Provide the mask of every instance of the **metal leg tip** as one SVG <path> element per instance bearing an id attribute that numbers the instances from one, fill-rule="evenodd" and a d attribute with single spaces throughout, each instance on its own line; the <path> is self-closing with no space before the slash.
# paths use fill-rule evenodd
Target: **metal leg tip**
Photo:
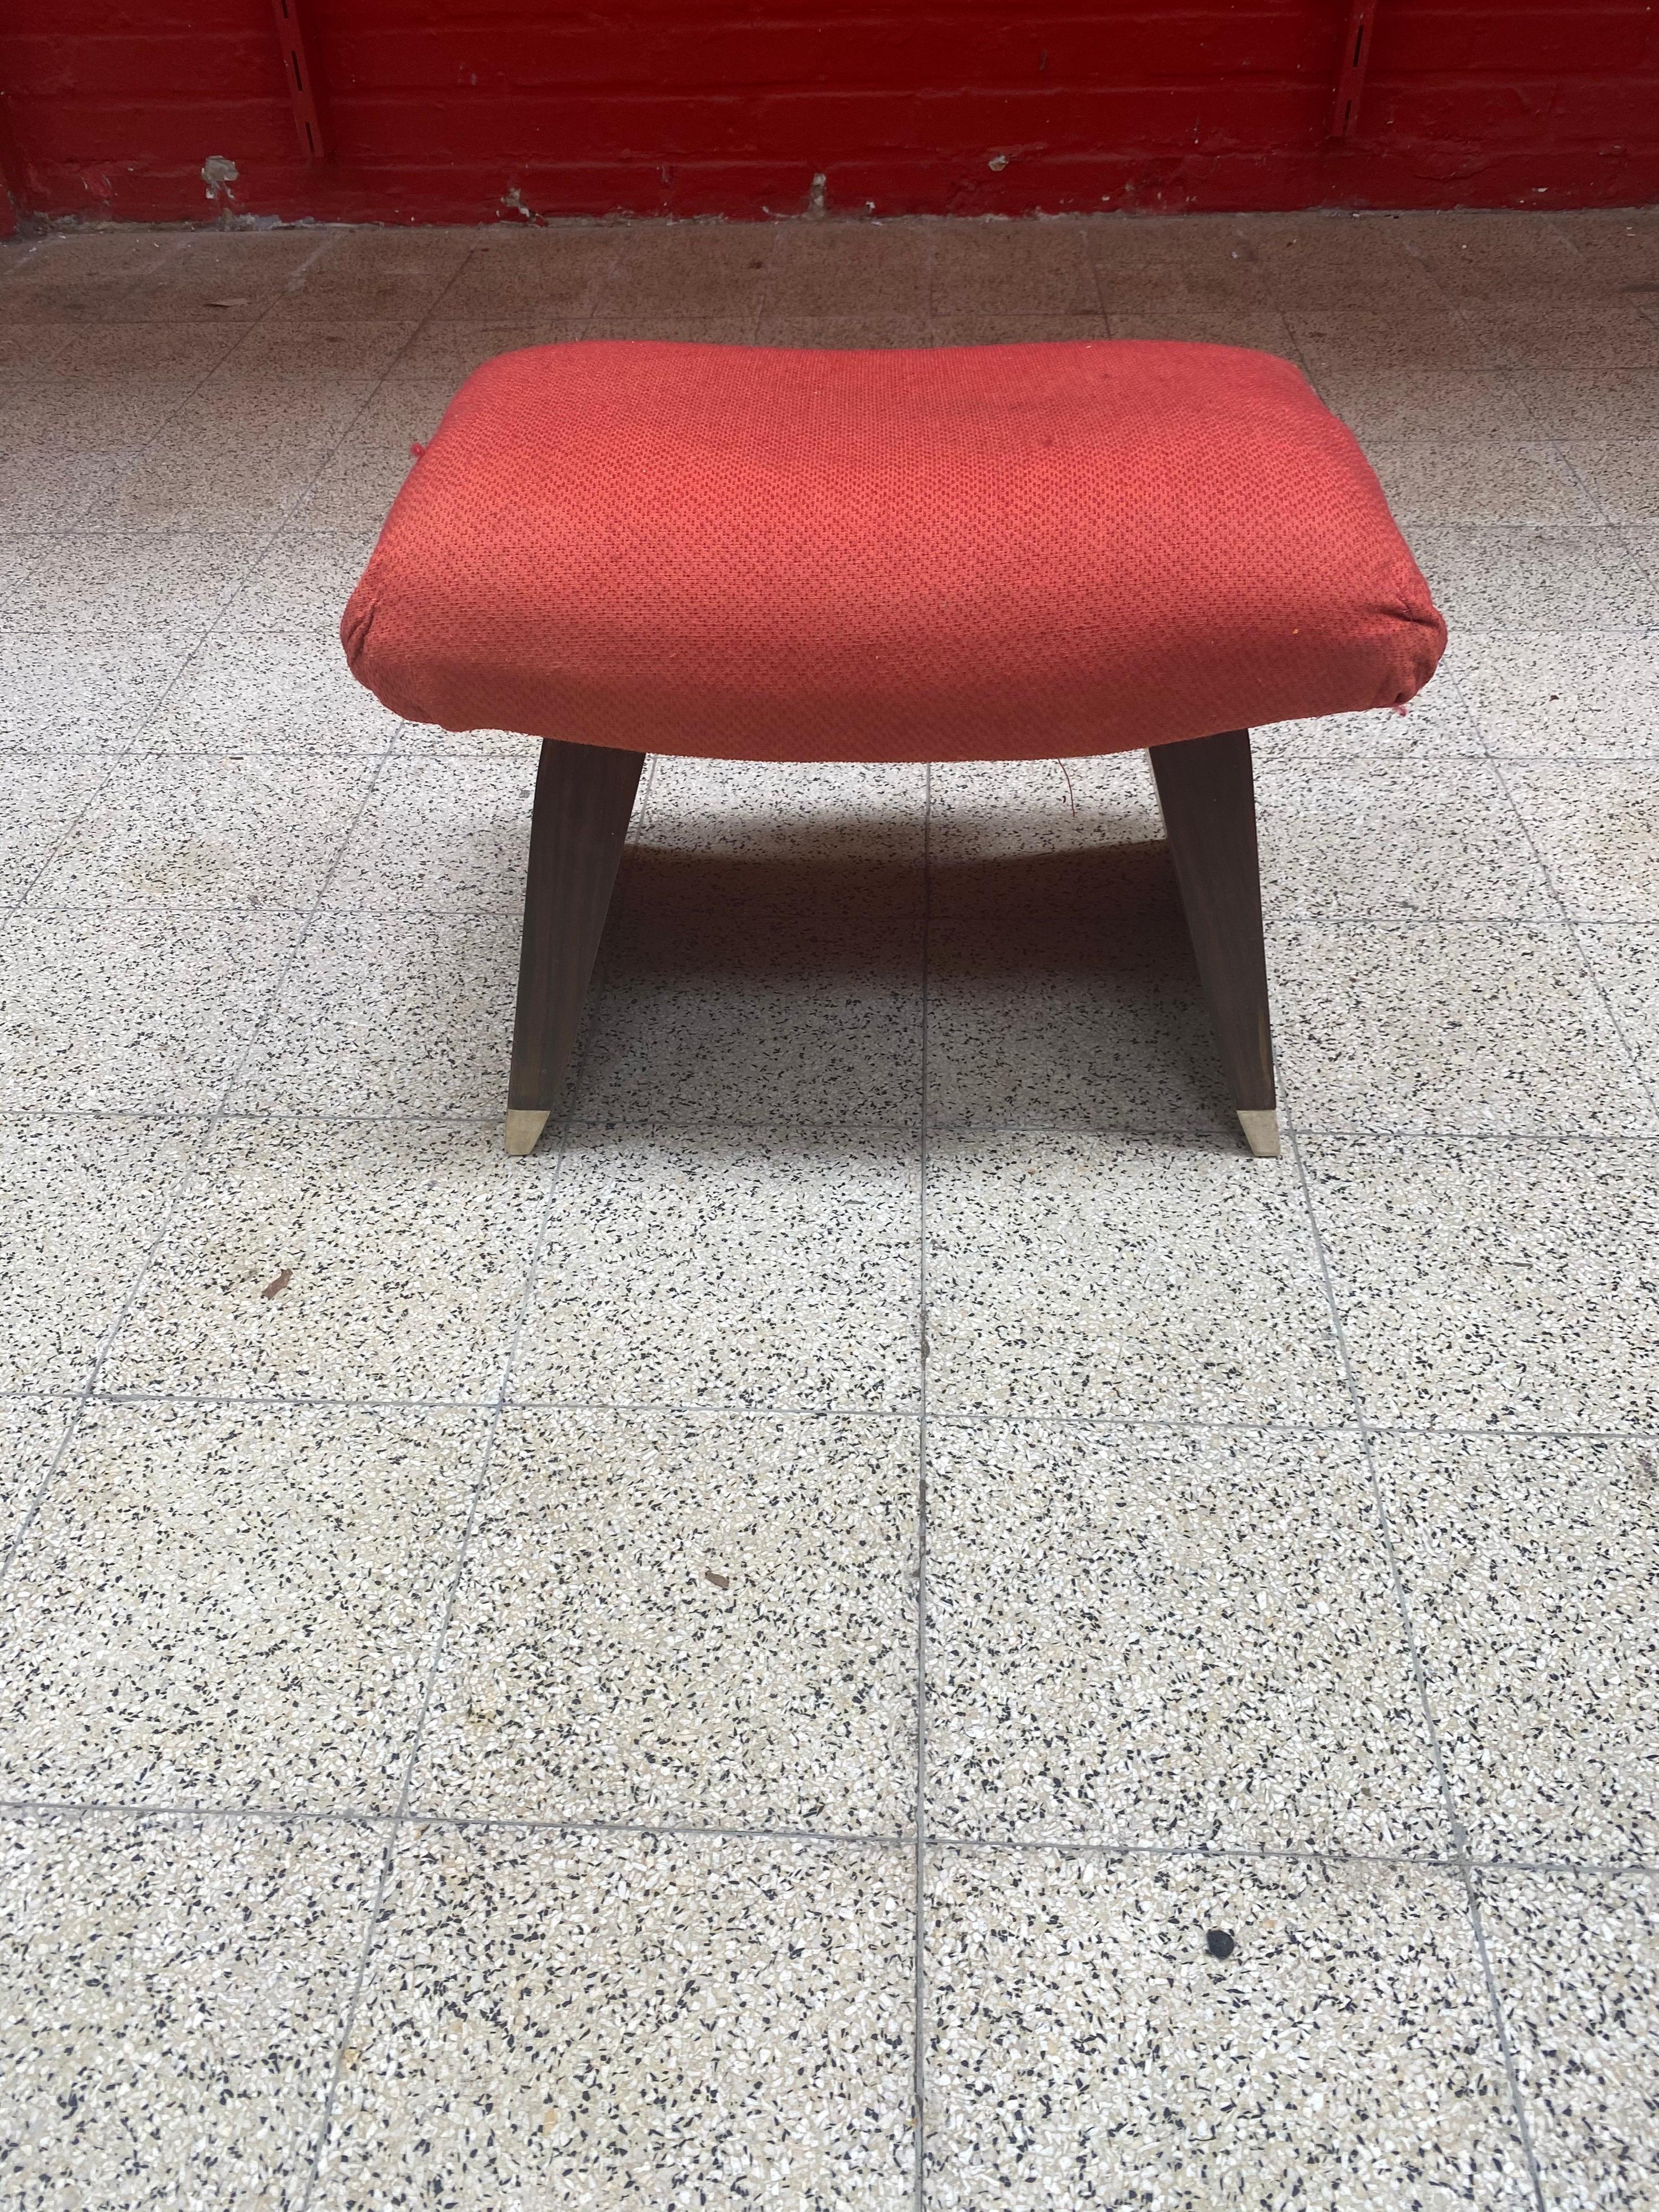
<path id="1" fill-rule="evenodd" d="M 1280 1140 L 1276 1109 L 1237 1109 L 1237 1116 L 1252 1154 L 1261 1158 L 1278 1158 L 1280 1155 Z"/>
<path id="2" fill-rule="evenodd" d="M 505 1149 L 509 1157 L 524 1157 L 532 1152 L 550 1117 L 550 1109 L 508 1109 L 506 1115 Z"/>

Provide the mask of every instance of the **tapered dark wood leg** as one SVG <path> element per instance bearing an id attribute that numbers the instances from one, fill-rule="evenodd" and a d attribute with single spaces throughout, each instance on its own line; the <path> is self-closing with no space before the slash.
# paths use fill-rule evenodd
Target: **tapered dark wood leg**
<path id="1" fill-rule="evenodd" d="M 1238 1116 L 1253 1154 L 1278 1158 L 1279 1150 L 1262 922 L 1251 752 L 1247 729 L 1151 748 L 1150 755 L 1194 951 L 1216 1024 Z"/>
<path id="2" fill-rule="evenodd" d="M 550 739 L 543 743 L 536 787 L 506 1129 L 507 1152 L 521 1156 L 531 1152 L 562 1092 L 614 884 L 644 760 L 641 753 Z"/>

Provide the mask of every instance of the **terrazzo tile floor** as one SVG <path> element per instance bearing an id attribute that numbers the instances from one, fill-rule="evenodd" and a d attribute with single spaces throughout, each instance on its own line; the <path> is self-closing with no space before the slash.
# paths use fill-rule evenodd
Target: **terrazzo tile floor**
<path id="1" fill-rule="evenodd" d="M 1659 218 L 1641 214 L 58 234 L 0 248 L 0 1425 L 1 2203 L 22 2208 L 1620 2208 L 1659 2201 Z M 1445 667 L 1410 713 L 1264 730 L 1256 741 L 1286 1157 L 1255 1163 L 1240 1148 L 1174 895 L 1145 760 L 798 770 L 657 761 L 644 791 L 562 1125 L 528 1162 L 499 1146 L 534 745 L 401 725 L 348 678 L 334 625 L 385 508 L 459 378 L 498 349 L 592 333 L 853 345 L 1105 336 L 1248 342 L 1297 360 L 1367 445 L 1454 628 Z"/>

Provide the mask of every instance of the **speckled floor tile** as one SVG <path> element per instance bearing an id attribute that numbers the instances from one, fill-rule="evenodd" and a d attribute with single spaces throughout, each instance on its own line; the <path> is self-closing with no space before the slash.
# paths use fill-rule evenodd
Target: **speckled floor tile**
<path id="1" fill-rule="evenodd" d="M 520 732 L 484 729 L 451 732 L 434 726 L 404 722 L 397 726 L 392 744 L 398 758 L 410 762 L 438 758 L 459 761 L 510 761 L 527 763 L 533 780 L 543 741 Z"/>
<path id="2" fill-rule="evenodd" d="M 329 904 L 342 908 L 476 915 L 495 911 L 518 918 L 523 914 L 536 769 L 535 755 L 498 761 L 439 758 L 404 761 L 386 769 L 329 886 Z"/>
<path id="3" fill-rule="evenodd" d="M 915 1567 L 919 1466 L 914 1421 L 830 1416 L 807 1419 L 599 1413 L 509 1415 L 497 1439 L 485 1503 L 448 1630 L 410 1802 L 416 1811 L 492 1818 L 807 1829 L 891 1836 L 913 1827 L 915 1796 Z"/>
<path id="4" fill-rule="evenodd" d="M 1371 767 L 1381 763 L 1401 763 L 1400 774 L 1409 774 L 1418 768 L 1430 775 L 1440 774 L 1442 762 L 1485 752 L 1480 731 L 1455 679 L 1449 678 L 1448 668 L 1459 649 L 1455 640 L 1438 675 L 1410 702 L 1404 715 L 1387 709 L 1264 726 L 1250 732 L 1257 769 L 1283 763 L 1310 766 Z"/>
<path id="5" fill-rule="evenodd" d="M 440 425 L 454 391 L 448 379 L 425 385 L 407 381 L 384 385 L 355 419 L 307 487 L 294 512 L 295 522 L 307 528 L 367 532 L 378 529 L 414 465 L 413 447 L 428 441 Z"/>
<path id="6" fill-rule="evenodd" d="M 936 878 L 928 948 L 927 1107 L 934 1127 L 1038 1127 L 1200 1133 L 1226 1142 L 1237 1127 L 1209 1010 L 1204 999 L 1165 848 L 1148 842 L 960 863 L 946 891 Z"/>
<path id="7" fill-rule="evenodd" d="M 928 311 L 928 275 L 936 235 L 935 227 L 923 222 L 829 222 L 781 226 L 775 234 L 766 273 L 766 313 L 775 315 L 821 316 L 866 313 L 926 315 Z"/>
<path id="8" fill-rule="evenodd" d="M 12 530 L 9 518 L 0 515 L 0 529 L 6 533 L 0 537 L 0 590 L 10 595 L 24 586 L 39 561 L 46 554 L 53 541 L 49 534 L 43 532 L 22 532 Z"/>
<path id="9" fill-rule="evenodd" d="M 371 789 L 373 765 L 360 759 L 133 755 L 111 764 L 95 806 L 84 811 L 33 886 L 30 903 L 45 908 L 280 905 L 304 909 L 313 901 Z"/>
<path id="10" fill-rule="evenodd" d="M 229 624 L 241 630 L 307 631 L 315 637 L 319 652 L 337 653 L 340 618 L 376 541 L 374 532 L 307 530 L 295 527 L 276 534 L 245 578 L 227 611 Z"/>
<path id="11" fill-rule="evenodd" d="M 1635 525 L 1626 525 L 1624 531 L 1626 540 L 1634 556 L 1643 565 L 1659 591 L 1659 520 L 1648 520 Z"/>
<path id="12" fill-rule="evenodd" d="M 0 401 L 0 436 L 11 453 L 101 454 L 141 447 L 161 433 L 190 399 L 191 386 L 173 374 L 100 378 L 56 376 L 8 389 Z"/>
<path id="13" fill-rule="evenodd" d="M 211 320 L 182 319 L 161 324 L 131 323 L 84 324 L 52 332 L 37 325 L 24 341 L 32 357 L 34 342 L 57 337 L 62 343 L 40 358 L 53 381 L 173 374 L 186 390 L 193 390 L 218 363 L 244 343 L 249 334 L 248 325 L 230 322 L 216 311 Z"/>
<path id="14" fill-rule="evenodd" d="M 1085 246 L 1107 302 L 1158 300 L 1170 288 L 1208 291 L 1224 298 L 1259 295 L 1266 280 L 1253 240 L 1237 217 L 1229 214 L 1163 216 L 1134 215 L 1101 216 L 1082 222 Z"/>
<path id="15" fill-rule="evenodd" d="M 331 404 L 367 399 L 405 349 L 418 324 L 406 317 L 310 317 L 291 312 L 292 295 L 244 335 L 234 357 L 200 389 L 213 400 L 262 393 L 274 382 L 289 381 L 314 389 L 323 386 Z M 400 234 L 389 230 L 382 234 L 390 246 Z"/>
<path id="16" fill-rule="evenodd" d="M 1555 920 L 1559 909 L 1498 770 L 1483 761 L 1458 760 L 1423 766 L 1351 762 L 1308 767 L 1270 757 L 1257 768 L 1256 798 L 1264 910 L 1269 918 L 1400 920 L 1421 916 Z"/>
<path id="17" fill-rule="evenodd" d="M 1534 2202 L 1459 1877 L 1426 1869 L 945 1851 L 932 1867 L 925 1969 L 927 2014 L 927 2203 L 939 2212 L 1013 2212 L 1086 2203 L 1204 2212 L 1219 2205 L 1316 2205 L 1333 2212 L 1412 2212 L 1454 2204 L 1522 2212 Z"/>
<path id="18" fill-rule="evenodd" d="M 291 277 L 273 312 L 285 319 L 388 319 L 418 316 L 429 311 L 452 283 L 475 247 L 475 233 L 428 227 L 403 231 L 371 227 L 341 229 Z"/>
<path id="19" fill-rule="evenodd" d="M 1364 305 L 1352 294 L 1321 303 L 1298 302 L 1289 307 L 1289 325 L 1299 349 L 1316 376 L 1328 371 L 1401 368 L 1477 368 L 1482 356 L 1463 325 L 1447 304 L 1419 287 L 1413 295 L 1384 307 Z"/>
<path id="20" fill-rule="evenodd" d="M 1204 303 L 1218 312 L 1237 313 L 1282 306 L 1254 243 L 1234 217 L 1145 218 L 1136 216 L 1125 223 L 1108 216 L 1088 218 L 1084 222 L 1086 246 L 1107 313 L 1154 313 Z"/>
<path id="21" fill-rule="evenodd" d="M 801 349 L 881 349 L 928 348 L 935 343 L 933 321 L 921 313 L 890 313 L 805 315 L 769 310 L 763 311 L 751 342 L 761 346 Z"/>
<path id="22" fill-rule="evenodd" d="M 52 531 L 72 526 L 99 507 L 136 463 L 136 452 L 67 453 L 12 447 L 0 453 L 0 507 L 11 530 Z"/>
<path id="23" fill-rule="evenodd" d="M 234 593 L 258 553 L 258 540 L 246 532 L 82 529 L 57 537 L 11 603 L 9 626 L 21 632 L 40 631 L 102 643 L 113 633 L 135 632 L 161 641 L 193 645 L 211 625 L 219 610 Z"/>
<path id="24" fill-rule="evenodd" d="M 1513 384 L 1534 424 L 1531 434 L 1553 440 L 1596 441 L 1659 436 L 1659 368 L 1581 367 L 1530 368 L 1514 373 Z"/>
<path id="25" fill-rule="evenodd" d="M 186 646 L 131 636 L 89 645 L 77 640 L 21 633 L 0 639 L 0 751 L 16 754 L 71 750 L 84 760 L 125 749 L 150 721 L 170 684 L 186 664 Z"/>
<path id="26" fill-rule="evenodd" d="M 1357 283 L 1382 268 L 1392 276 L 1423 274 L 1421 254 L 1401 245 L 1412 236 L 1412 220 L 1394 213 L 1304 210 L 1209 220 L 1218 223 L 1230 220 L 1263 272 L 1277 287 L 1299 276 L 1310 280 L 1321 276 Z M 1169 228 L 1182 228 L 1185 217 L 1164 218 Z M 1137 228 L 1142 219 L 1133 215 L 1109 220 L 1126 221 Z"/>
<path id="27" fill-rule="evenodd" d="M 769 942 L 732 947 L 732 963 L 722 971 L 713 961 L 699 974 L 683 942 L 671 949 L 655 974 L 643 959 L 620 974 L 611 968 L 603 996 L 590 1008 L 571 1109 L 580 1121 L 608 1126 L 756 1127 L 913 1124 L 919 1116 L 921 1082 L 921 931 L 917 923 L 896 924 L 887 968 L 863 975 L 843 973 L 835 951 L 808 939 L 787 915 Z"/>
<path id="28" fill-rule="evenodd" d="M 12 276 L 7 289 L 7 314 L 20 322 L 70 325 L 130 319 L 136 290 L 158 283 L 164 265 L 176 257 L 183 242 L 183 233 L 123 225 L 48 238 Z"/>
<path id="29" fill-rule="evenodd" d="M 1650 2212 L 1659 2194 L 1659 1877 L 1651 1872 L 1606 1875 L 1484 1873 L 1479 1881 L 1487 1944 L 1514 2050 L 1547 2204 L 1553 2212 Z"/>
<path id="30" fill-rule="evenodd" d="M 1480 359 L 1504 367 L 1579 371 L 1657 368 L 1659 364 L 1659 324 L 1640 312 L 1640 302 L 1632 298 L 1529 298 L 1462 301 L 1460 317 Z"/>
<path id="31" fill-rule="evenodd" d="M 1616 527 L 1595 524 L 1460 524 L 1417 525 L 1412 533 L 1413 551 L 1449 624 L 1452 629 L 1543 630 L 1642 629 L 1653 620 L 1653 584 Z"/>
<path id="32" fill-rule="evenodd" d="M 1599 289 L 1595 272 L 1565 234 L 1550 223 L 1534 222 L 1511 211 L 1438 210 L 1407 213 L 1391 220 L 1390 231 L 1425 264 L 1432 281 L 1461 301 L 1515 296 L 1547 301 L 1563 293 L 1588 294 Z"/>
<path id="33" fill-rule="evenodd" d="M 505 1108 L 519 962 L 519 923 L 508 916 L 330 912 L 313 921 L 228 1103 L 231 1111 L 497 1116 Z"/>
<path id="34" fill-rule="evenodd" d="M 1511 445 L 1492 440 L 1471 440 L 1446 445 L 1415 445 L 1372 449 L 1370 455 L 1397 520 L 1403 526 L 1466 520 L 1508 523 L 1592 521 L 1602 519 L 1602 510 L 1562 456 L 1547 444 Z"/>
<path id="35" fill-rule="evenodd" d="M 22 1816 L 0 1824 L 0 1875 L 10 1954 L 0 1999 L 0 2037 L 11 2061 L 0 2078 L 0 2178 L 10 2203 L 33 2212 L 166 2202 L 218 2212 L 254 2206 L 297 2212 L 372 1905 L 382 1844 L 374 1829 L 343 1824 L 289 1829 L 266 1820 L 210 1823 L 90 1814 L 72 1820 Z"/>
<path id="36" fill-rule="evenodd" d="M 980 1428 L 933 1423 L 928 1448 L 928 1832 L 959 1839 L 1437 1854 L 1448 1849 L 1438 1784 L 1358 1441 L 1249 1431 L 1197 1432 L 1026 1423 Z"/>
<path id="37" fill-rule="evenodd" d="M 656 342 L 730 346 L 749 345 L 759 342 L 760 309 L 752 303 L 727 313 L 682 313 L 671 307 L 653 310 L 626 306 L 615 312 L 602 306 L 585 322 L 580 336 L 586 342 Z"/>
<path id="38" fill-rule="evenodd" d="M 1653 1261 L 1659 1235 L 1659 1146 L 1650 1142 L 1311 1136 L 1302 1146 L 1353 1370 L 1369 1418 L 1379 1425 L 1652 1432 L 1659 1429 L 1659 1288 Z"/>
<path id="39" fill-rule="evenodd" d="M 1299 1130 L 1482 1132 L 1649 1136 L 1659 1134 L 1654 1106 L 1572 930 L 1565 925 L 1429 921 L 1360 925 L 1285 921 L 1269 927 L 1269 966 L 1279 1095 Z"/>
<path id="40" fill-rule="evenodd" d="M 757 854 L 698 853 L 653 846 L 649 817 L 626 857 L 602 957 L 605 988 L 591 997 L 572 1103 L 579 1118 L 611 1125 L 915 1125 L 919 1116 L 922 1079 L 923 884 L 919 868 L 874 860 L 774 861 Z"/>
<path id="41" fill-rule="evenodd" d="M 1275 354 L 1301 365 L 1302 351 L 1298 338 L 1285 315 L 1273 305 L 1254 301 L 1218 304 L 1205 299 L 1176 295 L 1164 302 L 1113 309 L 1107 317 L 1107 332 L 1114 339 L 1176 341 L 1180 343 L 1242 346 Z"/>
<path id="42" fill-rule="evenodd" d="M 0 1792 L 14 1802 L 277 1807 L 294 1811 L 389 1813 L 395 1810 L 485 1439 L 482 1414 L 306 1407 L 94 1405 L 86 1412 L 0 1594 Z"/>
<path id="43" fill-rule="evenodd" d="M 183 752 L 362 753 L 382 751 L 397 744 L 405 726 L 352 678 L 342 651 L 319 656 L 315 639 L 302 630 L 297 634 L 219 629 L 206 640 L 188 661 L 165 707 L 146 732 L 146 744 L 158 750 Z"/>
<path id="44" fill-rule="evenodd" d="M 1650 522 L 1659 519 L 1659 435 L 1650 434 L 1644 439 L 1625 437 L 1610 440 L 1568 441 L 1561 447 L 1563 456 L 1583 481 L 1609 520 L 1625 522 Z"/>
<path id="45" fill-rule="evenodd" d="M 1147 753 L 1139 750 L 1086 760 L 939 763 L 931 772 L 928 834 L 934 906 L 943 911 L 960 903 L 979 904 L 1000 878 L 999 863 L 1014 882 L 1024 871 L 1041 874 L 1040 861 L 1051 855 L 1160 842 L 1164 827 Z"/>
<path id="46" fill-rule="evenodd" d="M 1316 380 L 1322 398 L 1346 422 L 1364 446 L 1391 446 L 1421 438 L 1428 423 L 1443 440 L 1494 439 L 1514 444 L 1555 434 L 1540 425 L 1529 390 L 1518 377 L 1492 367 L 1468 368 L 1409 365 L 1322 367 Z"/>
<path id="47" fill-rule="evenodd" d="M 164 526 L 180 524 L 187 518 L 167 512 L 175 496 L 201 487 L 195 501 L 204 526 L 229 513 L 216 477 L 202 479 L 197 459 L 221 459 L 231 482 L 247 494 L 246 516 L 268 532 L 306 490 L 352 428 L 374 387 L 374 378 L 316 359 L 307 370 L 274 359 L 263 369 L 245 368 L 240 356 L 215 369 L 193 394 L 188 405 L 159 432 L 122 488 L 116 507 L 129 503 L 143 509 L 123 519 Z"/>
<path id="48" fill-rule="evenodd" d="M 1659 1096 L 1659 927 L 1614 926 L 1581 927 L 1577 934 L 1591 971 L 1605 996 L 1640 1074 Z"/>
<path id="49" fill-rule="evenodd" d="M 304 917 L 289 909 L 154 911 L 120 906 L 100 912 L 15 911 L 0 924 L 0 994 L 7 1008 L 0 1030 L 0 1107 L 15 1110 L 74 1109 L 141 1113 L 210 1111 L 269 1009 L 283 969 L 299 942 Z"/>
<path id="50" fill-rule="evenodd" d="M 1535 762 L 1508 765 L 1505 777 L 1569 915 L 1582 921 L 1659 922 L 1659 762 Z"/>
<path id="51" fill-rule="evenodd" d="M 442 319 L 435 311 L 416 328 L 387 370 L 387 380 L 393 383 L 448 380 L 455 389 L 479 366 L 503 353 L 553 341 L 561 337 L 580 337 L 586 320 L 580 318 L 562 327 L 532 312 L 485 321 Z"/>
<path id="52" fill-rule="evenodd" d="M 935 317 L 967 314 L 986 308 L 998 314 L 1066 314 L 1098 311 L 1102 303 L 1082 225 L 1057 220 L 1043 223 L 939 223 L 932 229 L 928 305 Z"/>
<path id="53" fill-rule="evenodd" d="M 1659 758 L 1659 637 L 1609 633 L 1473 635 L 1463 638 L 1461 681 L 1474 706 L 1491 751 L 1499 758 Z"/>
<path id="54" fill-rule="evenodd" d="M 1375 1454 L 1413 1626 L 1455 1796 L 1476 1859 L 1644 1862 L 1659 1857 L 1659 1670 L 1653 1649 L 1651 1592 L 1659 1583 L 1659 1446 L 1647 1441 L 1383 1436 Z"/>
<path id="55" fill-rule="evenodd" d="M 928 1106 L 931 1126 L 939 1130 L 1009 1127 L 1178 1132 L 1230 1145 L 1236 1124 L 1209 1014 L 1194 973 L 1167 989 L 1156 969 L 1120 967 L 1109 950 L 1091 972 L 1066 975 L 1006 972 L 988 933 L 934 931 L 928 1013 Z"/>
<path id="56" fill-rule="evenodd" d="M 404 1836 L 380 1916 L 315 2199 L 317 2212 L 370 2212 L 409 2203 L 439 2172 L 454 2212 L 543 2203 L 587 2212 L 631 2203 L 754 2203 L 895 2212 L 913 2203 L 912 2028 L 914 1860 L 907 1849 L 690 1838 L 590 1838 L 433 1826 Z"/>
<path id="57" fill-rule="evenodd" d="M 1291 1161 L 1254 1161 L 1239 1143 L 1023 1133 L 982 1137 L 939 1135 L 930 1149 L 927 1185 L 929 1405 L 941 1417 L 1023 1413 L 1137 1419 L 1341 1425 L 1350 1418 L 1311 1231 Z"/>
<path id="58" fill-rule="evenodd" d="M 1659 278 L 1659 226 L 1653 210 L 1623 209 L 1557 210 L 1551 218 L 1552 228 L 1568 239 L 1580 259 L 1602 282 L 1620 289 L 1641 279 Z"/>
<path id="59" fill-rule="evenodd" d="M 185 1120 L 104 1115 L 0 1114 L 0 1390 L 69 1392 L 85 1386 L 99 1347 L 138 1280 L 149 1247 L 161 1231 L 203 1125 Z"/>
<path id="60" fill-rule="evenodd" d="M 628 235 L 608 225 L 561 222 L 517 230 L 498 222 L 474 234 L 473 251 L 429 312 L 435 321 L 489 321 L 524 314 L 573 314 L 589 307 L 598 286 L 623 249 Z"/>
<path id="61" fill-rule="evenodd" d="M 220 531 L 274 526 L 295 507 L 344 428 L 337 411 L 303 413 L 291 399 L 283 409 L 245 407 L 234 421 L 199 396 L 174 416 L 161 434 L 87 511 L 86 520 L 97 526 Z"/>
<path id="62" fill-rule="evenodd" d="M 177 1395 L 483 1401 L 496 1389 L 546 1199 L 546 1164 L 507 1159 L 496 1126 L 427 1126 L 407 1121 L 352 1123 L 233 1121 L 222 1126 L 202 1159 L 103 1374 L 110 1389 Z"/>
<path id="63" fill-rule="evenodd" d="M 550 1232 L 513 1372 L 513 1395 L 520 1401 L 765 1410 L 896 1412 L 914 1407 L 920 1383 L 918 1173 L 913 1139 L 849 1129 L 801 1130 L 787 1139 L 738 1132 L 635 1133 L 612 1139 L 579 1127 L 560 1166 Z"/>
<path id="64" fill-rule="evenodd" d="M 921 864 L 926 848 L 927 769 L 912 763 L 785 763 L 713 761 L 665 757 L 656 763 L 646 843 L 652 849 L 688 851 L 793 867 L 874 860 Z"/>
<path id="65" fill-rule="evenodd" d="M 9 803 L 0 817 L 0 902 L 9 902 L 22 897 L 97 793 L 108 771 L 108 762 L 94 755 L 89 758 L 67 753 L 15 759 L 7 765 L 5 775 Z"/>
<path id="66" fill-rule="evenodd" d="M 611 258 L 592 298 L 596 320 L 605 317 L 735 316 L 757 311 L 765 296 L 767 268 L 778 234 L 776 225 L 678 223 L 655 222 L 644 223 Z"/>
<path id="67" fill-rule="evenodd" d="M 41 1485 L 50 1471 L 72 1417 L 73 1406 L 66 1399 L 19 1396 L 0 1398 L 0 1556 L 8 1551 L 33 1506 Z"/>
<path id="68" fill-rule="evenodd" d="M 297 226 L 289 230 L 268 233 L 202 230 L 185 233 L 177 252 L 165 259 L 150 283 L 133 293 L 129 311 L 132 320 L 200 319 L 214 300 L 222 303 L 215 311 L 234 321 L 257 322 L 319 257 L 325 240 L 307 227 Z"/>
<path id="69" fill-rule="evenodd" d="M 1110 335 L 1105 314 L 1088 310 L 1046 313 L 1001 314 L 989 303 L 970 313 L 934 315 L 931 325 L 935 343 L 948 346 L 974 346 L 1078 342 L 1104 343 Z"/>

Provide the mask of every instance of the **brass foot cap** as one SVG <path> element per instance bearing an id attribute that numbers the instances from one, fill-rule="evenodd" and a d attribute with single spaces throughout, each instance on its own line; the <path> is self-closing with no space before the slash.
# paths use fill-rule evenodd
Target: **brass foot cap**
<path id="1" fill-rule="evenodd" d="M 1237 1116 L 1252 1153 L 1257 1158 L 1275 1158 L 1280 1157 L 1280 1142 L 1276 1109 L 1237 1109 Z"/>
<path id="2" fill-rule="evenodd" d="M 506 1114 L 505 1149 L 509 1157 L 524 1157 L 532 1152 L 550 1117 L 550 1109 L 509 1109 Z"/>

